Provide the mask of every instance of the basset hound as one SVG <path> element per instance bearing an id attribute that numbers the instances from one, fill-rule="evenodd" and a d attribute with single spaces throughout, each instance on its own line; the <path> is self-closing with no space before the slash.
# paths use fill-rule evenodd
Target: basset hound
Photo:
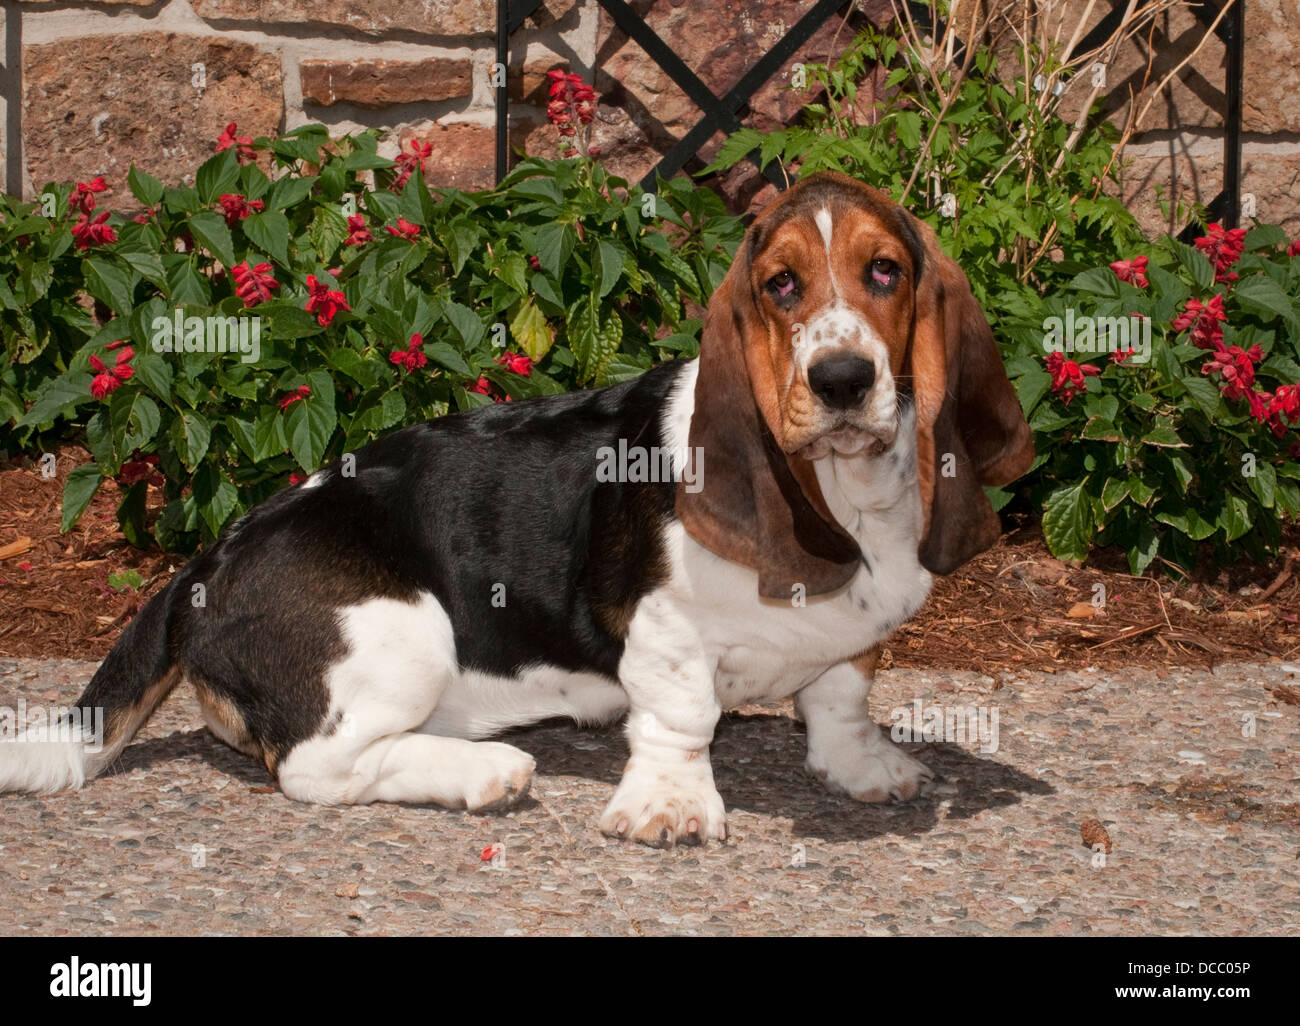
<path id="1" fill-rule="evenodd" d="M 867 704 L 879 644 L 921 607 L 933 581 L 997 540 L 1000 525 L 981 488 L 1014 481 L 1032 462 L 1032 441 L 988 326 L 959 267 L 941 252 L 933 232 L 876 190 L 838 173 L 812 175 L 769 204 L 751 228 L 709 306 L 698 359 L 668 362 L 615 387 L 484 408 L 399 430 L 357 451 L 351 474 L 335 463 L 256 508 L 177 574 L 130 624 L 77 703 L 105 711 L 102 748 L 86 739 L 0 745 L 0 790 L 50 790 L 79 785 L 109 764 L 176 683 L 192 683 L 209 726 L 222 741 L 265 762 L 289 798 L 319 803 L 415 802 L 479 810 L 509 807 L 527 793 L 535 760 L 512 745 L 481 739 L 553 716 L 600 724 L 625 718 L 631 758 L 598 826 L 607 834 L 659 846 L 726 838 L 726 812 L 709 763 L 711 737 L 723 709 L 793 696 L 807 728 L 807 768 L 829 787 L 868 803 L 915 796 L 931 773 L 881 734 Z"/>

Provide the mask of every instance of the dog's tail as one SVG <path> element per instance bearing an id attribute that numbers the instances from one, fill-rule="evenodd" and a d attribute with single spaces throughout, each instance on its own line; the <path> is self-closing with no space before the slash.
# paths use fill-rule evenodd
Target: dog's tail
<path id="1" fill-rule="evenodd" d="M 57 710 L 25 726 L 19 722 L 17 734 L 0 738 L 0 792 L 21 791 L 44 793 L 82 786 L 112 762 L 177 683 L 181 672 L 173 656 L 177 630 L 188 610 L 188 582 L 192 567 L 187 566 L 132 620 L 92 678 L 74 708 Z"/>

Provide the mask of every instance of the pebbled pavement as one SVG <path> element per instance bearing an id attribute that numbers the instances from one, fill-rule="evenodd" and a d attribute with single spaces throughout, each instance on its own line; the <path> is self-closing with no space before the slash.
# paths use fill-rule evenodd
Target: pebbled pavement
<path id="1" fill-rule="evenodd" d="M 907 745 L 940 779 L 931 794 L 903 804 L 868 807 L 828 793 L 803 771 L 804 735 L 789 706 L 746 710 L 723 719 L 712 751 L 716 780 L 728 809 L 731 838 L 725 845 L 658 851 L 607 841 L 594 826 L 628 755 L 622 733 L 550 722 L 506 738 L 535 756 L 539 767 L 529 800 L 506 815 L 474 815 L 425 807 L 323 808 L 296 804 L 277 792 L 263 767 L 223 746 L 205 730 L 191 691 L 176 691 L 109 772 L 75 793 L 0 796 L 0 935 L 763 934 L 1294 935 L 1300 932 L 1300 709 L 1285 700 L 1300 683 L 1300 667 L 1274 662 L 1185 669 L 988 676 L 898 669 L 879 674 L 872 697 L 876 719 L 888 726 L 893 708 L 976 706 L 998 714 L 998 750 L 981 752 L 979 741 L 931 741 Z M 75 660 L 0 660 L 0 705 L 72 703 L 96 665 Z M 1090 817 L 1102 820 L 1113 847 L 1104 860 L 1082 843 L 1079 826 Z"/>

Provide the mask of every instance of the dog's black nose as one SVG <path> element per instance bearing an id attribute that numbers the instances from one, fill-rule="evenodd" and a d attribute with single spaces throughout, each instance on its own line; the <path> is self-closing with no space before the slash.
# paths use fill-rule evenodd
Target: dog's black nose
<path id="1" fill-rule="evenodd" d="M 808 369 L 809 388 L 825 405 L 834 409 L 848 410 L 860 406 L 874 383 L 875 377 L 875 367 L 871 361 L 855 356 L 838 355 L 825 358 Z"/>

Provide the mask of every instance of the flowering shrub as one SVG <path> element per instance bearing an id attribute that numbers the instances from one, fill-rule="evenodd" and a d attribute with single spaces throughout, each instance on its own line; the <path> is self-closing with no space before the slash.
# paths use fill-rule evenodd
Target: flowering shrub
<path id="1" fill-rule="evenodd" d="M 64 491 L 63 526 L 67 530 L 110 478 L 120 491 L 119 521 L 131 542 L 188 550 L 271 493 L 395 426 L 479 405 L 613 382 L 641 373 L 659 359 L 697 351 L 699 320 L 686 316 L 686 302 L 704 303 L 724 273 L 744 229 L 713 193 L 673 180 L 652 197 L 582 157 L 558 161 L 525 160 L 493 191 L 428 190 L 422 172 L 431 147 L 415 142 L 395 161 L 378 156 L 375 132 L 331 140 L 323 126 L 308 125 L 275 139 L 241 137 L 232 122 L 189 187 L 171 187 L 133 167 L 128 182 L 142 213 L 132 218 L 98 209 L 105 183 L 48 184 L 36 205 L 0 195 L 0 448 L 38 452 L 61 436 L 83 438 L 95 461 L 71 472 Z M 579 151 L 595 95 L 568 76 L 559 83 Z M 145 488 L 162 474 L 165 509 L 147 530 Z"/>
<path id="2" fill-rule="evenodd" d="M 1165 237 L 1141 255 L 1080 273 L 1066 286 L 1043 298 L 1035 309 L 1005 325 L 1013 347 L 1008 369 L 1034 432 L 1039 457 L 1022 487 L 1043 512 L 1044 536 L 1056 556 L 1082 560 L 1093 544 L 1123 546 L 1134 574 L 1157 562 L 1166 568 L 1191 569 L 1203 555 L 1226 561 L 1242 554 L 1261 559 L 1278 546 L 1283 518 L 1300 515 L 1300 258 L 1300 248 L 1274 226 L 1227 230 L 1213 224 L 1191 247 Z"/>

